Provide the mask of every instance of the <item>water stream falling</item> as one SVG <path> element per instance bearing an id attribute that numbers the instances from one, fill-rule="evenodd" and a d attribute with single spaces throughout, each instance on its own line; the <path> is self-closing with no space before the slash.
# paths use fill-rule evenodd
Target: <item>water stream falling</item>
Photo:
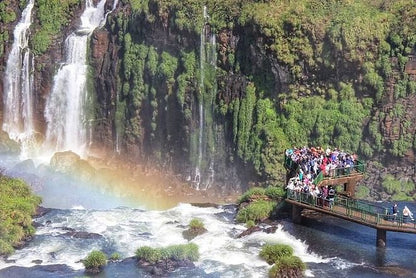
<path id="1" fill-rule="evenodd" d="M 106 0 L 101 0 L 96 7 L 91 0 L 86 0 L 86 7 L 81 17 L 81 24 L 78 29 L 69 35 L 65 42 L 65 60 L 61 67 L 54 78 L 54 83 L 52 91 L 47 101 L 45 111 L 45 117 L 47 122 L 46 143 L 47 148 L 56 151 L 71 150 L 81 155 L 84 155 L 91 139 L 91 121 L 93 120 L 88 114 L 88 101 L 89 97 L 87 87 L 87 77 L 88 73 L 87 56 L 87 51 L 89 38 L 94 30 L 101 25 L 105 18 L 105 11 L 104 11 Z"/>
<path id="2" fill-rule="evenodd" d="M 207 112 L 205 107 L 212 99 L 207 96 L 208 94 L 205 84 L 205 76 L 207 73 L 206 65 L 215 69 L 216 63 L 216 40 L 214 32 L 211 34 L 209 42 L 207 44 L 207 36 L 209 31 L 207 22 L 209 18 L 206 5 L 203 9 L 204 25 L 200 37 L 200 80 L 199 119 L 198 142 L 198 156 L 195 170 L 194 183 L 197 190 L 201 189 L 206 190 L 211 186 L 214 179 L 215 172 L 214 169 L 214 163 L 212 159 L 209 163 L 208 176 L 204 182 L 202 178 L 203 172 L 203 164 L 202 166 L 203 157 L 208 160 L 206 147 L 204 146 L 208 143 L 204 139 L 207 135 L 206 127 L 207 123 Z M 200 183 L 205 183 L 203 188 Z M 211 115 L 213 111 L 207 111 Z M 212 102 L 210 106 L 212 108 Z"/>
<path id="3" fill-rule="evenodd" d="M 34 116 L 33 107 L 34 103 L 33 98 L 33 76 L 34 68 L 33 57 L 28 46 L 29 34 L 29 28 L 32 22 L 32 11 L 34 4 L 34 0 L 30 0 L 22 13 L 22 18 L 16 26 L 14 32 L 14 41 L 7 61 L 4 82 L 4 109 L 3 130 L 7 132 L 12 139 L 21 143 L 21 157 L 26 158 L 34 141 Z"/>

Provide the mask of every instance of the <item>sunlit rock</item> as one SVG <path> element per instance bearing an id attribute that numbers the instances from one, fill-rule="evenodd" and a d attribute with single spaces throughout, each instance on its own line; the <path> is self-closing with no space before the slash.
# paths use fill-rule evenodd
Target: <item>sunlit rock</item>
<path id="1" fill-rule="evenodd" d="M 82 160 L 79 155 L 70 151 L 66 151 L 64 152 L 59 152 L 55 153 L 51 159 L 50 164 L 51 169 L 57 172 L 65 174 L 69 174 L 80 178 L 84 180 L 89 180 L 95 176 L 95 170 L 86 160 Z"/>
<path id="2" fill-rule="evenodd" d="M 16 154 L 20 153 L 20 148 L 19 144 L 15 141 L 11 139 L 10 140 L 9 134 L 2 130 L 0 130 L 0 153 L 5 154 Z"/>

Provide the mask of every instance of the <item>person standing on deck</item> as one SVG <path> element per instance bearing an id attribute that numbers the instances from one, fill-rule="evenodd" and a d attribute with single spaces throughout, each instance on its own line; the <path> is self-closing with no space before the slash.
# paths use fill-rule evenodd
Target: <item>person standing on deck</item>
<path id="1" fill-rule="evenodd" d="M 413 215 L 413 214 L 406 205 L 403 210 L 403 212 L 402 212 L 404 217 L 411 217 L 409 218 L 413 221 L 414 220 Z"/>

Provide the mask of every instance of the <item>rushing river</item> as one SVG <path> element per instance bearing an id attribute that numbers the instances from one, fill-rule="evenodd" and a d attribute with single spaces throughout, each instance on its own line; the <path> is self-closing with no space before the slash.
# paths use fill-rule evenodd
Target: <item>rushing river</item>
<path id="1" fill-rule="evenodd" d="M 103 272 L 95 277 L 151 277 L 136 266 L 135 260 L 131 258 L 138 247 L 146 245 L 156 247 L 187 243 L 182 234 L 191 219 L 198 218 L 203 221 L 208 232 L 191 240 L 199 246 L 200 256 L 195 269 L 184 268 L 171 273 L 169 277 L 267 277 L 269 267 L 258 255 L 262 245 L 266 243 L 283 243 L 292 246 L 296 255 L 307 263 L 307 276 L 314 277 L 395 277 L 399 272 L 415 278 L 416 270 L 416 235 L 387 232 L 388 247 L 384 250 L 375 248 L 376 230 L 330 217 L 315 219 L 305 219 L 303 225 L 296 225 L 286 218 L 279 219 L 276 232 L 271 234 L 258 232 L 243 238 L 236 237 L 245 230 L 245 226 L 234 223 L 235 207 L 231 205 L 204 208 L 182 203 L 172 208 L 164 210 L 148 210 L 141 204 L 119 195 L 114 196 L 71 178 L 53 175 L 44 170 L 36 173 L 18 173 L 32 183 L 35 192 L 43 197 L 44 206 L 51 207 L 50 211 L 35 220 L 38 226 L 36 234 L 26 247 L 17 251 L 6 260 L 0 260 L 0 277 L 79 277 L 85 275 L 81 261 L 89 252 L 95 249 L 101 250 L 109 255 L 117 251 L 125 260 L 121 262 L 109 263 Z M 11 168 L 12 162 L 8 161 L 2 166 Z M 411 210 L 416 211 L 415 204 L 408 204 Z M 81 233 L 86 236 L 78 237 Z"/>

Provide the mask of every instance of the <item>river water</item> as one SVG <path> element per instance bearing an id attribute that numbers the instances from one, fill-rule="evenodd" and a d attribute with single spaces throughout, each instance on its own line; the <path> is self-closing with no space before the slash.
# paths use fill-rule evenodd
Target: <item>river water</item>
<path id="1" fill-rule="evenodd" d="M 416 235 L 387 232 L 387 248 L 378 250 L 375 246 L 376 230 L 331 217 L 306 218 L 301 226 L 294 224 L 283 214 L 277 225 L 276 233 L 269 234 L 260 232 L 238 239 L 237 235 L 245 230 L 245 226 L 234 223 L 236 208 L 232 205 L 204 208 L 181 203 L 169 209 L 159 210 L 146 209 L 138 200 L 113 195 L 74 178 L 45 171 L 44 166 L 40 166 L 35 170 L 25 172 L 13 170 L 13 161 L 3 159 L 2 167 L 6 169 L 6 173 L 22 176 L 31 183 L 35 192 L 43 197 L 43 205 L 52 209 L 48 213 L 34 220 L 39 226 L 33 239 L 22 249 L 18 250 L 6 260 L 0 259 L 0 277 L 84 277 L 84 269 L 80 260 L 86 257 L 88 253 L 95 249 L 102 250 L 109 255 L 117 251 L 125 260 L 108 264 L 104 271 L 95 277 L 152 277 L 136 266 L 135 260 L 131 258 L 138 247 L 146 245 L 156 247 L 187 243 L 182 234 L 191 219 L 198 218 L 203 221 L 208 232 L 191 240 L 199 246 L 200 256 L 195 269 L 184 268 L 171 273 L 168 277 L 266 277 L 270 267 L 258 257 L 261 246 L 267 243 L 283 243 L 292 246 L 296 255 L 307 263 L 306 275 L 310 277 L 396 277 L 400 272 L 407 277 L 416 277 L 416 239 Z M 79 238 L 73 235 L 77 232 L 89 233 L 87 237 Z M 416 206 L 412 203 L 407 203 L 411 210 L 416 211 Z"/>

